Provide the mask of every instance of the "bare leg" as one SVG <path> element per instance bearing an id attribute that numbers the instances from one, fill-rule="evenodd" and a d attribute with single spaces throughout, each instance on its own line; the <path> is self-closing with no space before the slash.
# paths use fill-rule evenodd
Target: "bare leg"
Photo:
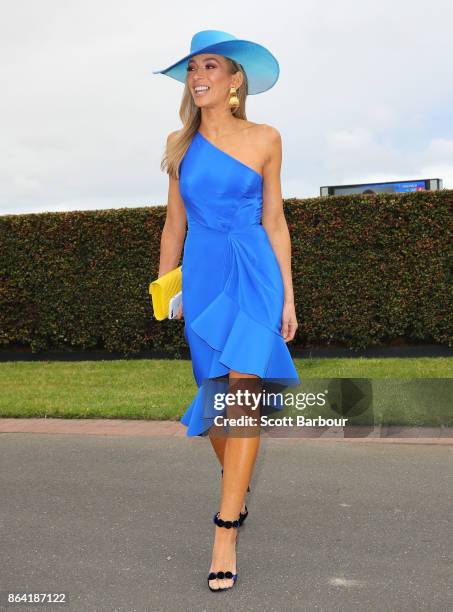
<path id="1" fill-rule="evenodd" d="M 227 439 L 227 437 L 216 436 L 213 432 L 210 431 L 209 434 L 210 441 L 216 454 L 219 461 L 223 469 L 224 466 L 224 460 L 225 450 Z M 245 514 L 245 498 L 241 507 L 241 512 Z"/>
<path id="2" fill-rule="evenodd" d="M 218 438 L 210 437 L 215 451 L 220 461 L 223 453 L 223 466 L 222 493 L 220 507 L 220 517 L 226 520 L 235 520 L 239 517 L 239 513 L 242 508 L 247 488 L 251 479 L 259 447 L 260 440 L 259 427 L 244 437 L 229 436 L 224 438 Z M 226 529 L 215 526 L 215 536 L 211 566 L 209 571 L 215 572 L 229 569 L 234 575 L 237 571 L 236 562 L 236 543 L 237 529 Z M 217 580 L 209 581 L 212 588 L 220 588 L 232 586 L 234 580 L 230 579 Z M 241 373 L 231 370 L 229 375 L 230 381 L 235 378 L 259 378 L 254 375 Z"/>
<path id="3" fill-rule="evenodd" d="M 208 433 L 209 433 L 209 438 L 214 450 L 221 465 L 223 468 L 224 460 L 224 455 L 225 447 L 227 439 L 226 437 L 220 437 L 214 435 L 211 428 Z"/>

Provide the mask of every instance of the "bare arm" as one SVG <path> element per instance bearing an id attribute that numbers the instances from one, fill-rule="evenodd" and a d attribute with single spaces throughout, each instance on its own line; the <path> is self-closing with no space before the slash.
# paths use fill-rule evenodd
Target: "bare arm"
<path id="1" fill-rule="evenodd" d="M 280 134 L 277 129 L 267 125 L 262 134 L 262 146 L 269 152 L 263 170 L 263 208 L 262 223 L 267 233 L 280 266 L 284 289 L 284 301 L 281 332 L 286 342 L 293 339 L 298 326 L 295 311 L 291 266 L 291 246 L 290 235 L 284 213 L 280 179 L 282 156 L 282 143 Z"/>
<path id="2" fill-rule="evenodd" d="M 169 174 L 169 184 L 167 210 L 165 223 L 161 234 L 160 251 L 159 277 L 177 267 L 180 259 L 184 241 L 186 229 L 186 213 L 184 204 L 179 191 L 179 180 L 172 178 Z M 176 136 L 177 132 L 173 132 L 168 135 L 167 144 Z"/>

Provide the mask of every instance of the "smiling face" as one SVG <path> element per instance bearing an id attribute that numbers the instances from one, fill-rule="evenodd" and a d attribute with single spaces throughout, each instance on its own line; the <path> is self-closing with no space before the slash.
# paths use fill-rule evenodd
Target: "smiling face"
<path id="1" fill-rule="evenodd" d="M 210 105 L 225 104 L 228 99 L 231 86 L 238 88 L 242 82 L 242 74 L 239 72 L 233 75 L 230 71 L 230 64 L 221 54 L 198 54 L 188 60 L 187 73 L 187 84 L 191 92 L 196 105 L 200 107 Z"/>

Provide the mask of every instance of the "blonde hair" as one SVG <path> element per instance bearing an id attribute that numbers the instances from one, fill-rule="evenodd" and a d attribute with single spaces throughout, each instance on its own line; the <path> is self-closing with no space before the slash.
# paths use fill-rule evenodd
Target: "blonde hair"
<path id="1" fill-rule="evenodd" d="M 179 179 L 179 170 L 180 164 L 191 142 L 201 123 L 201 109 L 196 106 L 189 88 L 186 81 L 181 102 L 179 113 L 183 126 L 171 143 L 167 144 L 165 152 L 161 162 L 161 170 L 165 171 L 174 178 Z M 239 119 L 246 120 L 245 104 L 248 91 L 248 83 L 245 71 L 241 64 L 230 58 L 225 57 L 231 74 L 234 74 L 239 71 L 243 74 L 243 82 L 237 90 L 237 96 L 239 100 L 239 106 L 231 109 L 232 114 Z"/>

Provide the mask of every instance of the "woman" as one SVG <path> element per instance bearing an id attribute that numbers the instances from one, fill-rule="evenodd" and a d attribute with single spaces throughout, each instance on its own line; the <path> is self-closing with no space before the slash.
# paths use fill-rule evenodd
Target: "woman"
<path id="1" fill-rule="evenodd" d="M 217 30 L 205 30 L 194 35 L 189 55 L 164 70 L 157 71 L 185 83 L 180 115 L 184 128 L 169 135 L 162 167 L 170 174 L 167 213 L 161 239 L 159 277 L 178 266 L 183 247 L 182 302 L 177 318 L 185 317 L 184 335 L 190 347 L 194 377 L 200 389 L 180 421 L 188 427 L 187 435 L 208 435 L 223 469 L 222 493 L 219 512 L 214 516 L 215 534 L 208 584 L 213 592 L 232 588 L 237 578 L 236 549 L 237 531 L 248 513 L 245 499 L 259 447 L 259 426 L 246 427 L 239 433 L 227 435 L 214 419 L 219 414 L 206 399 L 205 383 L 227 377 L 230 387 L 254 389 L 262 378 L 283 378 L 293 384 L 301 383 L 286 344 L 293 339 L 297 328 L 291 273 L 291 244 L 283 209 L 280 183 L 281 141 L 279 132 L 269 125 L 252 123 L 246 119 L 245 102 L 247 94 L 256 94 L 271 88 L 278 78 L 279 68 L 276 58 L 262 46 Z"/>

